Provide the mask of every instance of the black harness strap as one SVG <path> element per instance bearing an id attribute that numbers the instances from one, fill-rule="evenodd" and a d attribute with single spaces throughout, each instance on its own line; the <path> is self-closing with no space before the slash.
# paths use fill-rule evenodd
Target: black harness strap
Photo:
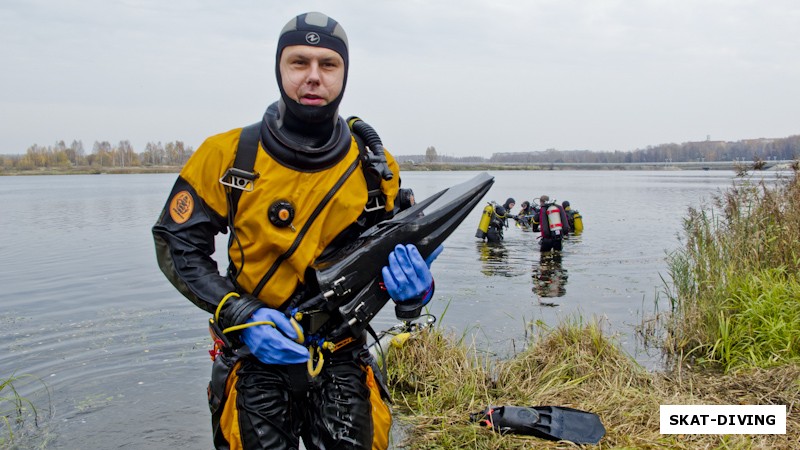
<path id="1" fill-rule="evenodd" d="M 258 177 L 253 172 L 258 149 L 258 144 L 260 140 L 260 133 L 261 121 L 242 128 L 235 159 L 232 167 L 251 174 L 255 177 Z M 231 189 L 230 209 L 234 218 L 238 208 L 238 203 L 242 193 L 242 189 Z"/>
<path id="2" fill-rule="evenodd" d="M 227 170 L 220 180 L 225 187 L 227 195 L 228 207 L 227 215 L 229 232 L 228 249 L 232 248 L 235 243 L 239 243 L 240 252 L 242 247 L 238 240 L 234 225 L 234 220 L 242 192 L 246 189 L 251 189 L 259 175 L 253 172 L 258 149 L 258 143 L 260 139 L 260 130 L 261 122 L 256 123 L 242 128 L 233 166 Z M 229 256 L 228 275 L 238 290 L 237 278 L 242 268 L 236 268 L 233 261 Z M 244 264 L 244 257 L 242 253 L 242 267 Z"/>

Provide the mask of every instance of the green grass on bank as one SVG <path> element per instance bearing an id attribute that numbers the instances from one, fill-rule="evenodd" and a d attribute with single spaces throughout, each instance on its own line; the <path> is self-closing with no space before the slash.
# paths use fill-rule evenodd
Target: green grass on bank
<path id="1" fill-rule="evenodd" d="M 800 281 L 797 274 L 800 269 L 800 187 L 796 172 L 776 186 L 766 186 L 763 182 L 752 183 L 743 178 L 727 191 L 715 198 L 712 211 L 690 210 L 684 223 L 686 247 L 670 255 L 669 265 L 674 287 L 670 297 L 673 312 L 668 348 L 676 354 L 696 362 L 719 364 L 726 371 L 742 367 L 765 367 L 800 362 Z"/>
<path id="2" fill-rule="evenodd" d="M 470 422 L 469 413 L 481 411 L 488 406 L 520 406 L 551 405 L 571 407 L 598 414 L 608 432 L 598 445 L 587 445 L 583 448 L 678 449 L 794 449 L 800 439 L 800 421 L 793 405 L 800 396 L 800 365 L 787 365 L 770 369 L 752 369 L 724 374 L 711 370 L 678 370 L 668 373 L 650 373 L 620 351 L 616 342 L 606 336 L 597 323 L 563 322 L 553 330 L 541 329 L 526 350 L 508 360 L 496 361 L 477 351 L 474 345 L 434 329 L 420 334 L 389 354 L 389 380 L 394 400 L 393 408 L 398 426 L 404 429 L 404 440 L 395 444 L 396 448 L 421 449 L 517 449 L 579 448 L 569 443 L 547 441 L 536 437 L 513 434 L 501 435 Z M 789 406 L 786 435 L 661 435 L 659 431 L 659 406 L 669 404 L 784 404 Z"/>

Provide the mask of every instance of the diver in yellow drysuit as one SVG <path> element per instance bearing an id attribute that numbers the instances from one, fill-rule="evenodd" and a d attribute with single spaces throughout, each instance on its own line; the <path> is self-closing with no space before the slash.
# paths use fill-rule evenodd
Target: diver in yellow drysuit
<path id="1" fill-rule="evenodd" d="M 349 336 L 327 355 L 320 374 L 312 377 L 306 369 L 310 351 L 300 343 L 303 330 L 285 311 L 310 292 L 307 269 L 325 250 L 330 251 L 376 222 L 391 216 L 399 189 L 399 166 L 387 151 L 377 189 L 368 189 L 369 175 L 362 167 L 364 147 L 359 145 L 346 122 L 338 113 L 349 69 L 347 36 L 339 23 L 321 13 L 304 13 L 290 20 L 279 35 L 275 69 L 281 98 L 268 107 L 259 125 L 251 127 L 259 139 L 251 172 L 234 170 L 240 139 L 246 141 L 242 127 L 207 138 L 183 168 L 153 231 L 160 268 L 176 288 L 194 304 L 213 315 L 212 326 L 216 352 L 208 391 L 215 447 L 230 449 L 297 449 L 301 442 L 308 449 L 353 448 L 387 448 L 391 416 L 381 394 L 364 336 Z M 413 301 L 428 303 L 434 291 L 429 266 L 435 255 L 424 261 L 414 245 L 398 245 L 383 270 L 383 283 L 394 302 Z M 215 252 L 214 236 L 230 230 L 228 275 L 221 275 L 211 255 Z M 231 193 L 241 189 L 239 198 Z"/>

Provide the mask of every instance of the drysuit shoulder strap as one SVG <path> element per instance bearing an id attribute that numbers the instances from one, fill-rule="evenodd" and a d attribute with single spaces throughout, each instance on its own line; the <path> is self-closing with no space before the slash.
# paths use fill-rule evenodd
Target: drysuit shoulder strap
<path id="1" fill-rule="evenodd" d="M 230 184 L 222 183 L 231 187 L 229 209 L 229 213 L 230 217 L 234 217 L 237 211 L 239 200 L 243 191 L 247 190 L 248 180 L 250 183 L 250 189 L 252 189 L 252 182 L 259 176 L 253 172 L 258 150 L 258 145 L 260 138 L 261 121 L 247 126 L 242 129 L 234 161 L 231 169 L 229 169 L 223 177 L 223 180 L 228 179 Z"/>

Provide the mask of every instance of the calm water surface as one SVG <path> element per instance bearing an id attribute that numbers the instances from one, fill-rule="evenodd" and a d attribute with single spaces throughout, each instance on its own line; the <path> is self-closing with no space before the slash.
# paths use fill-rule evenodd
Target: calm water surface
<path id="1" fill-rule="evenodd" d="M 207 314 L 179 295 L 158 270 L 150 228 L 159 214 L 176 176 L 172 174 L 146 175 L 109 175 L 0 177 L 0 283 L 3 308 L 0 312 L 0 380 L 15 375 L 33 375 L 17 382 L 16 387 L 40 409 L 45 420 L 19 447 L 129 449 L 212 448 L 205 390 L 211 365 L 208 356 Z M 541 260 L 534 235 L 511 225 L 502 244 L 491 246 L 476 241 L 474 235 L 484 203 L 478 206 L 445 244 L 445 250 L 432 267 L 437 289 L 430 311 L 440 316 L 440 325 L 458 332 L 469 331 L 480 347 L 504 357 L 522 348 L 528 323 L 539 320 L 552 325 L 567 317 L 601 318 L 628 351 L 646 366 L 655 367 L 657 359 L 638 347 L 633 329 L 651 311 L 666 276 L 665 252 L 678 248 L 682 219 L 688 206 L 702 206 L 717 192 L 730 186 L 733 172 L 697 171 L 549 171 L 537 172 L 503 171 L 492 173 L 497 181 L 485 199 L 501 203 L 511 196 L 519 203 L 546 194 L 559 201 L 567 200 L 584 216 L 585 232 L 566 243 L 560 261 Z M 402 185 L 413 188 L 418 199 L 475 176 L 474 172 L 407 172 Z M 372 323 L 378 331 L 395 323 L 393 308 L 387 307 Z M 218 248 L 225 248 L 225 236 L 219 237 Z"/>

